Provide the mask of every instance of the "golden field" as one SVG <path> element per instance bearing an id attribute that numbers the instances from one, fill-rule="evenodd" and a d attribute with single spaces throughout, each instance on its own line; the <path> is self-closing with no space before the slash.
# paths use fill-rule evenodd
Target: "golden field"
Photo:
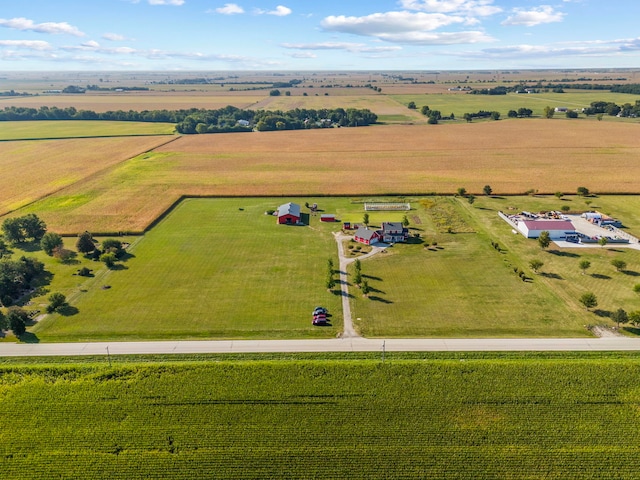
<path id="1" fill-rule="evenodd" d="M 182 195 L 245 196 L 249 195 L 272 196 L 338 195 L 355 196 L 391 194 L 455 193 L 460 186 L 472 193 L 481 193 L 484 185 L 490 184 L 496 194 L 520 194 L 531 189 L 541 192 L 574 192 L 579 185 L 599 193 L 639 193 L 640 141 L 637 124 L 557 119 L 524 119 L 465 124 L 385 126 L 297 131 L 240 133 L 184 136 L 147 154 L 140 155 L 76 182 L 26 209 L 38 213 L 58 232 L 75 233 L 90 228 L 94 231 L 141 231 Z M 131 149 L 132 157 L 141 150 Z"/>
<path id="2" fill-rule="evenodd" d="M 147 151 L 176 137 L 170 136 L 156 137 L 132 137 L 22 141 L 0 142 L 0 177 L 2 181 L 0 192 L 0 215 L 24 206 L 29 203 L 63 189 L 76 182 L 87 179 L 105 169 L 128 159 L 133 155 Z"/>

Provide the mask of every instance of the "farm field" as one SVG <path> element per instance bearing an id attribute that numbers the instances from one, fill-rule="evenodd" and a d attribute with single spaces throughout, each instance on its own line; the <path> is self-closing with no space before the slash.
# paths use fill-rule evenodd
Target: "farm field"
<path id="1" fill-rule="evenodd" d="M 129 122 L 107 121 L 75 121 L 20 121 L 2 122 L 2 129 L 0 133 L 0 140 L 26 140 L 72 138 L 95 137 L 161 135 L 172 135 L 175 130 L 175 125 L 167 123 Z"/>
<path id="2" fill-rule="evenodd" d="M 324 285 L 329 257 L 337 264 L 337 248 L 328 226 L 319 226 L 317 219 L 312 227 L 295 227 L 276 225 L 275 217 L 264 215 L 265 211 L 286 201 L 275 199 L 205 199 L 185 201 L 130 249 L 131 257 L 120 270 L 96 272 L 96 277 L 83 283 L 73 291 L 71 304 L 80 311 L 72 316 L 54 315 L 41 322 L 31 330 L 40 339 L 48 341 L 72 341 L 105 339 L 222 338 L 297 338 L 334 337 L 342 328 L 341 297 L 327 291 Z M 316 305 L 326 306 L 331 314 L 331 327 L 320 328 L 311 326 L 311 312 Z M 66 276 L 76 271 L 79 266 L 69 266 Z M 99 269 L 103 266 L 98 262 L 94 268 Z"/>
<path id="3" fill-rule="evenodd" d="M 578 109 L 589 106 L 594 101 L 614 102 L 620 105 L 627 103 L 634 105 L 636 101 L 640 99 L 638 95 L 615 93 L 607 91 L 577 91 L 567 90 L 565 94 L 546 92 L 535 94 L 520 94 L 510 93 L 506 95 L 473 95 L 462 93 L 452 93 L 413 95 L 390 95 L 394 100 L 405 105 L 413 101 L 419 109 L 426 104 L 432 110 L 440 110 L 443 116 L 447 116 L 453 112 L 458 119 L 462 119 L 464 113 L 473 113 L 481 110 L 490 111 L 497 111 L 501 113 L 502 118 L 506 118 L 509 110 L 517 110 L 521 108 L 530 108 L 535 116 L 542 116 L 545 107 L 566 107 L 572 109 Z M 475 88 L 493 88 L 490 84 Z M 564 113 L 557 113 L 558 118 L 565 118 Z M 588 119 L 596 121 L 594 116 Z M 588 120 L 583 115 L 582 121 Z"/>
<path id="4" fill-rule="evenodd" d="M 519 119 L 506 121 L 448 125 L 398 125 L 318 130 L 243 133 L 186 136 L 63 189 L 19 212 L 36 212 L 58 232 L 75 233 L 91 228 L 95 231 L 142 231 L 182 195 L 242 196 L 247 195 L 361 195 L 453 193 L 463 185 L 470 193 L 479 193 L 488 182 L 498 194 L 521 194 L 531 189 L 551 193 L 558 191 L 573 192 L 581 185 L 600 193 L 637 193 L 636 178 L 640 178 L 640 164 L 635 160 L 640 153 L 636 124 L 589 121 Z M 19 165 L 27 165 L 30 157 L 15 155 L 13 172 L 23 172 Z"/>
<path id="5" fill-rule="evenodd" d="M 3 410 L 12 423 L 0 433 L 4 477 L 13 479 L 86 478 L 140 479 L 277 478 L 380 478 L 524 479 L 529 478 L 608 478 L 631 479 L 637 477 L 636 457 L 640 442 L 637 420 L 639 370 L 637 355 L 604 355 L 600 357 L 572 355 L 501 356 L 482 358 L 469 354 L 453 358 L 445 356 L 416 361 L 390 356 L 385 363 L 375 359 L 280 358 L 268 361 L 175 362 L 166 357 L 157 362 L 108 364 L 104 361 L 61 364 L 5 362 L 0 371 Z"/>
<path id="6" fill-rule="evenodd" d="M 84 181 L 104 170 L 143 152 L 154 148 L 176 138 L 172 136 L 162 137 L 131 137 L 51 140 L 39 141 L 20 141 L 0 142 L 0 176 L 3 180 L 0 192 L 0 216 L 17 209 L 62 189 L 79 181 Z M 85 190 L 79 197 L 89 200 L 92 196 L 90 191 Z M 84 219 L 85 224 L 91 216 Z"/>
<path id="7" fill-rule="evenodd" d="M 144 236 L 133 242 L 129 259 L 116 270 L 106 270 L 102 264 L 79 258 L 80 264 L 62 265 L 39 254 L 39 259 L 51 265 L 52 284 L 31 302 L 42 311 L 49 291 L 63 291 L 77 312 L 71 315 L 52 314 L 30 329 L 39 341 L 67 341 L 190 338 L 300 338 L 335 336 L 342 329 L 341 297 L 324 289 L 328 258 L 337 265 L 337 249 L 332 235 L 342 224 L 323 223 L 311 215 L 309 227 L 282 227 L 263 212 L 287 201 L 318 203 L 323 212 L 335 213 L 341 222 L 362 223 L 364 198 L 310 197 L 297 199 L 261 198 L 187 199 Z M 373 292 L 365 299 L 350 279 L 351 306 L 355 327 L 364 337 L 590 337 L 587 325 L 614 325 L 607 315 L 618 308 L 640 310 L 637 294 L 633 290 L 640 268 L 640 251 L 621 247 L 558 249 L 553 245 L 543 252 L 536 242 L 511 233 L 511 227 L 497 217 L 497 211 L 516 207 L 532 211 L 557 208 L 560 200 L 552 196 L 544 198 L 532 197 L 478 198 L 472 207 L 465 200 L 443 197 L 403 198 L 411 203 L 410 232 L 421 237 L 389 248 L 387 252 L 362 261 L 362 272 Z M 592 205 L 614 214 L 619 210 L 631 234 L 640 233 L 640 197 L 596 197 Z M 331 328 L 312 328 L 309 314 L 316 305 L 325 305 L 333 315 Z M 385 221 L 402 221 L 403 212 L 369 212 L 372 229 Z M 577 300 L 587 290 L 595 293 L 599 301 L 598 309 L 586 311 Z M 81 265 L 95 269 L 95 277 L 87 280 L 73 275 Z M 584 210 L 583 199 L 568 196 L 563 202 Z M 536 257 L 545 263 L 537 274 L 528 263 Z M 622 258 L 628 266 L 618 273 L 610 262 Z M 577 264 L 587 258 L 593 266 L 584 275 Z M 523 270 L 528 280 L 524 283 L 513 269 Z M 357 243 L 347 243 L 347 251 L 356 252 Z M 492 241 L 500 244 L 500 252 L 492 247 Z M 634 335 L 632 326 L 622 330 Z"/>

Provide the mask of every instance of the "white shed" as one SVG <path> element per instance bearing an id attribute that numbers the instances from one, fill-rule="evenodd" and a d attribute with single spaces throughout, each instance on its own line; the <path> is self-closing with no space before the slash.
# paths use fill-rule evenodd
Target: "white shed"
<path id="1" fill-rule="evenodd" d="M 565 239 L 569 235 L 575 235 L 576 231 L 571 221 L 565 220 L 523 220 L 518 222 L 517 227 L 520 232 L 527 238 L 539 238 L 541 231 L 548 231 L 549 235 L 552 240 L 561 239 Z"/>

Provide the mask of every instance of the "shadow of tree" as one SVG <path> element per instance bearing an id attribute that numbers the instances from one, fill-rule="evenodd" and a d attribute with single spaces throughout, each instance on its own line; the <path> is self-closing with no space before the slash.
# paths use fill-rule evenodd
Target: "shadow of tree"
<path id="1" fill-rule="evenodd" d="M 591 311 L 597 316 L 603 318 L 608 318 L 611 316 L 611 312 L 607 310 L 599 309 L 595 309 Z"/>
<path id="2" fill-rule="evenodd" d="M 563 280 L 563 277 L 558 274 L 555 273 L 541 272 L 540 275 L 546 278 L 554 279 L 559 280 Z"/>
<path id="3" fill-rule="evenodd" d="M 67 305 L 64 306 L 59 308 L 58 307 L 57 313 L 58 313 L 63 316 L 71 316 L 75 315 L 80 312 L 79 311 L 75 306 Z"/>
<path id="4" fill-rule="evenodd" d="M 597 279 L 606 280 L 610 280 L 611 278 L 610 276 L 602 274 L 598 274 L 594 273 L 595 274 L 591 274 L 592 277 Z"/>
<path id="5" fill-rule="evenodd" d="M 580 255 L 570 252 L 555 250 L 548 250 L 548 253 L 551 254 L 562 257 L 574 258 L 578 258 L 581 256 Z"/>
<path id="6" fill-rule="evenodd" d="M 393 304 L 393 302 L 387 299 L 377 296 L 369 296 L 368 298 L 373 301 L 375 301 L 387 304 Z"/>
<path id="7" fill-rule="evenodd" d="M 25 332 L 24 334 L 19 337 L 20 342 L 27 343 L 39 343 L 39 339 L 34 333 L 30 332 Z"/>

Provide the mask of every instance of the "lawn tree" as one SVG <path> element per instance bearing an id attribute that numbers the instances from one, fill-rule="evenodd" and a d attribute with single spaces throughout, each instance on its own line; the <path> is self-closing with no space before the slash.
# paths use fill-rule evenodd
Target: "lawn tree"
<path id="1" fill-rule="evenodd" d="M 484 195 L 489 196 L 492 194 L 492 190 L 491 186 L 487 184 L 483 187 L 483 191 Z"/>
<path id="2" fill-rule="evenodd" d="M 588 268 L 589 269 L 591 265 L 591 262 L 588 260 L 584 259 L 579 262 L 579 267 L 582 271 L 583 276 Z"/>
<path id="3" fill-rule="evenodd" d="M 465 197 L 467 194 L 466 188 L 462 187 L 459 187 L 457 190 L 457 195 L 463 197 Z"/>
<path id="4" fill-rule="evenodd" d="M 597 298 L 595 294 L 591 292 L 586 292 L 579 297 L 579 302 L 588 310 L 597 306 L 598 304 Z"/>
<path id="5" fill-rule="evenodd" d="M 628 317 L 629 323 L 630 323 L 636 327 L 640 325 L 640 310 L 636 310 L 636 311 L 629 312 Z"/>
<path id="6" fill-rule="evenodd" d="M 558 191 L 553 194 L 557 197 L 556 198 L 560 199 L 564 196 L 563 192 Z"/>
<path id="7" fill-rule="evenodd" d="M 107 252 L 100 255 L 99 260 L 102 262 L 110 269 L 114 267 L 117 261 L 117 257 L 115 253 L 111 252 Z"/>
<path id="8" fill-rule="evenodd" d="M 356 259 L 354 263 L 354 283 L 359 286 L 362 282 L 361 265 L 360 259 Z"/>
<path id="9" fill-rule="evenodd" d="M 25 239 L 21 224 L 19 218 L 8 218 L 3 221 L 2 226 L 3 235 L 6 240 L 11 243 L 15 244 L 23 242 Z"/>
<path id="10" fill-rule="evenodd" d="M 369 215 L 368 213 L 364 213 L 363 218 L 363 223 L 364 225 L 368 225 L 369 223 Z"/>
<path id="11" fill-rule="evenodd" d="M 328 272 L 332 275 L 334 272 L 334 264 L 332 259 L 330 257 L 327 261 Z"/>
<path id="12" fill-rule="evenodd" d="M 63 247 L 63 241 L 62 237 L 58 234 L 53 232 L 46 232 L 43 236 L 40 242 L 40 245 L 42 249 L 47 255 L 52 256 L 55 250 Z"/>
<path id="13" fill-rule="evenodd" d="M 104 253 L 113 253 L 118 259 L 124 252 L 122 242 L 116 239 L 105 239 L 102 243 L 102 248 Z"/>
<path id="14" fill-rule="evenodd" d="M 25 334 L 26 332 L 26 325 L 29 320 L 29 316 L 27 312 L 21 308 L 12 306 L 8 309 L 6 317 L 9 324 L 9 328 L 17 338 Z"/>
<path id="15" fill-rule="evenodd" d="M 410 224 L 408 217 L 405 214 L 402 219 L 402 224 L 406 229 Z"/>
<path id="16" fill-rule="evenodd" d="M 563 205 L 561 208 L 562 211 L 565 212 L 565 213 L 569 211 L 571 207 L 568 205 Z"/>
<path id="17" fill-rule="evenodd" d="M 535 273 L 538 273 L 538 271 L 544 264 L 541 260 L 537 259 L 532 259 L 529 263 L 529 265 Z"/>
<path id="18" fill-rule="evenodd" d="M 46 232 L 46 225 L 44 221 L 40 219 L 37 215 L 32 213 L 26 215 L 21 218 L 22 227 L 25 233 L 26 238 L 29 239 L 30 238 L 35 241 L 40 240 Z"/>
<path id="19" fill-rule="evenodd" d="M 611 313 L 611 319 L 615 322 L 616 322 L 618 328 L 619 328 L 621 323 L 622 324 L 626 323 L 630 320 L 629 319 L 627 312 L 623 309 L 622 308 L 618 308 L 618 309 Z"/>
<path id="20" fill-rule="evenodd" d="M 57 292 L 51 294 L 48 298 L 49 304 L 46 309 L 48 313 L 52 313 L 58 311 L 62 308 L 67 305 L 66 298 L 64 294 Z"/>
<path id="21" fill-rule="evenodd" d="M 551 242 L 550 236 L 548 231 L 542 231 L 539 236 L 538 239 L 538 243 L 540 247 L 544 250 L 544 249 L 548 248 Z"/>
<path id="22" fill-rule="evenodd" d="M 327 277 L 326 282 L 325 284 L 327 289 L 330 290 L 334 288 L 336 284 L 335 280 L 332 274 L 328 274 Z"/>
<path id="23" fill-rule="evenodd" d="M 620 272 L 624 270 L 627 266 L 626 262 L 620 259 L 612 259 L 610 263 L 615 269 L 616 267 L 616 271 Z"/>
<path id="24" fill-rule="evenodd" d="M 549 106 L 546 106 L 543 111 L 543 114 L 545 118 L 549 119 L 553 118 L 555 112 L 553 108 Z"/>
<path id="25" fill-rule="evenodd" d="M 364 296 L 366 297 L 370 293 L 371 289 L 366 280 L 363 280 L 361 284 L 361 290 Z"/>
<path id="26" fill-rule="evenodd" d="M 408 104 L 408 108 L 411 109 L 417 109 L 416 103 L 414 101 L 410 101 Z"/>
<path id="27" fill-rule="evenodd" d="M 467 198 L 468 203 L 471 205 L 475 202 L 475 198 L 477 198 L 473 195 L 468 195 Z"/>
<path id="28" fill-rule="evenodd" d="M 85 231 L 79 235 L 76 244 L 77 251 L 83 254 L 87 254 L 92 252 L 96 249 L 91 233 Z"/>
<path id="29" fill-rule="evenodd" d="M 580 196 L 588 196 L 589 194 L 590 193 L 588 188 L 581 186 L 577 188 L 577 195 Z"/>
<path id="30" fill-rule="evenodd" d="M 640 284 L 635 284 L 633 288 L 633 291 L 636 293 L 640 294 Z"/>
<path id="31" fill-rule="evenodd" d="M 598 240 L 598 244 L 602 247 L 605 247 L 607 245 L 608 241 L 606 237 L 602 237 Z"/>

